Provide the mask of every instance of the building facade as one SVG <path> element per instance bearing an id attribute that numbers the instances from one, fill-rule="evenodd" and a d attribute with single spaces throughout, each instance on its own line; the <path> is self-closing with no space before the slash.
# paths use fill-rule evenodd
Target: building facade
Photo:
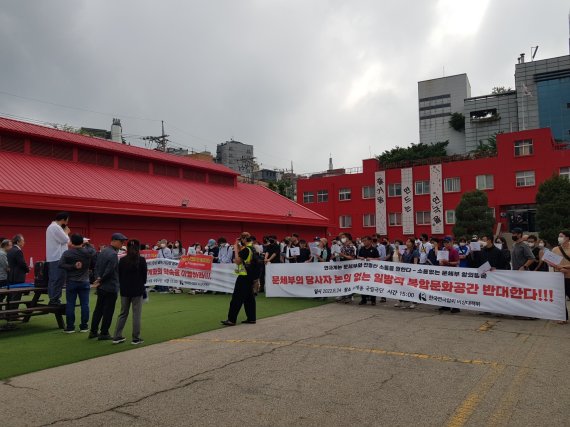
<path id="1" fill-rule="evenodd" d="M 455 210 L 463 193 L 477 189 L 486 191 L 497 227 L 502 231 L 509 231 L 511 227 L 518 226 L 530 231 L 535 231 L 535 197 L 539 185 L 554 174 L 570 177 L 570 152 L 566 144 L 557 144 L 548 128 L 501 134 L 497 136 L 497 155 L 492 157 L 474 158 L 466 155 L 462 160 L 448 161 L 444 158 L 425 161 L 420 165 L 410 164 L 402 168 L 381 170 L 376 159 L 363 160 L 363 173 L 298 179 L 298 202 L 329 219 L 329 235 L 333 236 L 343 231 L 351 232 L 356 237 L 378 232 L 393 239 L 425 233 L 439 236 L 451 234 L 455 221 Z"/>
<path id="2" fill-rule="evenodd" d="M 418 96 L 420 143 L 433 144 L 438 142 L 449 141 L 447 149 L 448 154 L 460 154 L 465 153 L 465 134 L 450 127 L 449 120 L 453 113 L 459 113 L 464 114 L 464 99 L 471 97 L 471 87 L 466 74 L 457 75 L 418 82 Z"/>
<path id="3" fill-rule="evenodd" d="M 249 145 L 238 141 L 231 140 L 217 145 L 216 154 L 216 162 L 225 166 L 243 175 L 247 175 L 254 171 L 253 164 L 254 160 L 253 145 Z"/>
<path id="4" fill-rule="evenodd" d="M 8 119 L 0 118 L 0 162 L 10 168 L 0 181 L 0 236 L 11 237 L 21 232 L 26 238 L 25 254 L 37 261 L 45 258 L 45 229 L 59 211 L 71 212 L 70 230 L 90 238 L 95 245 L 108 244 L 111 234 L 119 231 L 142 242 L 153 244 L 159 239 L 181 240 L 185 246 L 198 242 L 205 244 L 208 239 L 224 236 L 232 243 L 242 231 L 248 231 L 259 237 L 270 234 L 281 237 L 296 232 L 303 236 L 324 235 L 328 223 L 327 219 L 296 203 L 261 186 L 239 183 L 236 172 L 221 165 L 62 131 Z"/>

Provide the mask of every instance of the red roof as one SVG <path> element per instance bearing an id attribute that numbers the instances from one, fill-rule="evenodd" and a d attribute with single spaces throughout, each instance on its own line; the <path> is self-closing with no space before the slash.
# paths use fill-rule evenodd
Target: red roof
<path id="1" fill-rule="evenodd" d="M 110 141 L 104 139 L 91 137 L 28 123 L 0 117 L 0 129 L 29 137 L 46 138 L 51 140 L 65 142 L 71 145 L 117 153 L 127 154 L 131 156 L 153 160 L 158 160 L 173 164 L 186 166 L 235 176 L 239 174 L 228 167 L 218 164 L 170 154 L 148 149 L 128 145 Z"/>
<path id="2" fill-rule="evenodd" d="M 127 171 L 17 153 L 0 152 L 0 164 L 10 165 L 11 172 L 5 174 L 0 181 L 0 205 L 5 206 L 106 213 L 185 218 L 212 219 L 327 226 L 329 221 L 324 217 L 262 186 L 238 183 L 237 187 L 193 182 L 188 180 Z M 62 132 L 70 138 L 93 140 L 89 138 Z M 122 149 L 123 145 L 96 140 L 97 144 L 114 145 Z M 187 207 L 181 206 L 183 200 L 190 201 Z M 63 133 L 47 129 L 48 132 Z"/>

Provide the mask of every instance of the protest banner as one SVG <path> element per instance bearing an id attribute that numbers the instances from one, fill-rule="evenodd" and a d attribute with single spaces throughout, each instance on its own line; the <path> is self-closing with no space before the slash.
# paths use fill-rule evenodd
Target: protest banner
<path id="1" fill-rule="evenodd" d="M 338 297 L 356 293 L 416 302 L 417 303 L 503 314 L 515 315 L 557 320 L 565 320 L 565 303 L 564 282 L 562 273 L 503 271 L 492 271 L 481 274 L 476 269 L 464 268 L 391 263 L 379 261 L 348 261 L 333 263 L 269 264 L 266 269 L 266 297 Z"/>
<path id="2" fill-rule="evenodd" d="M 150 250 L 141 250 L 140 252 L 140 256 L 144 257 L 146 260 L 158 258 L 158 251 L 148 249 Z"/>
<path id="3" fill-rule="evenodd" d="M 147 286 L 164 286 L 218 292 L 233 293 L 236 277 L 234 264 L 211 264 L 212 270 L 179 268 L 179 260 L 159 258 L 147 259 Z"/>
<path id="4" fill-rule="evenodd" d="M 196 270 L 211 271 L 213 263 L 213 256 L 209 255 L 187 255 L 181 257 L 179 261 L 178 268 Z"/>

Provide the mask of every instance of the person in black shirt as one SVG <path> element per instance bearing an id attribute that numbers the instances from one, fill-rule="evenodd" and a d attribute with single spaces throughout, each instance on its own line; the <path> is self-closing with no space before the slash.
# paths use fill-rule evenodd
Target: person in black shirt
<path id="1" fill-rule="evenodd" d="M 472 259 L 473 267 L 477 268 L 488 262 L 493 270 L 509 270 L 510 268 L 507 261 L 504 256 L 503 252 L 494 245 L 494 237 L 491 233 L 482 235 L 482 239 L 485 244 L 480 251 L 472 251 Z"/>
<path id="2" fill-rule="evenodd" d="M 299 243 L 300 250 L 300 254 L 297 259 L 298 264 L 299 263 L 304 263 L 308 261 L 311 257 L 311 252 L 307 245 L 307 242 L 304 240 L 300 240 Z"/>
<path id="3" fill-rule="evenodd" d="M 266 246 L 264 253 L 264 260 L 265 264 L 270 263 L 280 263 L 281 261 L 280 252 L 280 248 L 276 241 L 274 237 L 268 237 L 268 243 Z"/>
<path id="4" fill-rule="evenodd" d="M 235 260 L 237 277 L 228 313 L 227 319 L 220 322 L 226 326 L 236 326 L 237 318 L 243 304 L 246 313 L 247 319 L 241 323 L 252 324 L 256 324 L 256 305 L 253 285 L 255 273 L 252 268 L 252 263 L 255 250 L 249 233 L 245 232 L 240 235 L 240 237 L 234 245 Z"/>
<path id="5" fill-rule="evenodd" d="M 133 317 L 132 340 L 131 344 L 136 345 L 144 343 L 140 336 L 142 308 L 143 298 L 146 293 L 145 285 L 147 281 L 147 264 L 145 258 L 140 255 L 140 243 L 136 240 L 130 240 L 127 245 L 127 253 L 124 257 L 120 259 L 118 268 L 119 272 L 119 277 L 121 301 L 121 311 L 119 315 L 113 340 L 113 344 L 123 343 L 125 339 L 122 335 L 123 329 L 126 323 L 131 305 L 133 309 Z"/>
<path id="6" fill-rule="evenodd" d="M 371 260 L 380 260 L 380 256 L 377 248 L 372 245 L 373 241 L 369 236 L 366 236 L 361 239 L 363 244 L 363 246 L 359 249 L 357 257 L 359 259 L 368 261 Z M 365 305 L 369 297 L 372 305 L 376 305 L 376 296 L 361 295 L 361 300 L 359 305 Z"/>

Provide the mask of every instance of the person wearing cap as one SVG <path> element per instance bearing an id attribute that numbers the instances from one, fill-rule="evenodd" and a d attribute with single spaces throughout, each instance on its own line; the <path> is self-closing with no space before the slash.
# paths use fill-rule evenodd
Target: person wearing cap
<path id="1" fill-rule="evenodd" d="M 209 255 L 213 257 L 213 262 L 218 264 L 219 260 L 219 252 L 220 248 L 219 248 L 215 239 L 209 239 L 207 245 L 205 249 L 204 254 Z"/>
<path id="2" fill-rule="evenodd" d="M 48 273 L 48 293 L 50 305 L 57 305 L 61 304 L 61 297 L 66 278 L 65 277 L 65 270 L 59 268 L 59 262 L 63 253 L 68 249 L 70 230 L 68 226 L 69 217 L 69 213 L 65 212 L 61 212 L 56 215 L 54 221 L 46 228 L 46 266 Z"/>
<path id="3" fill-rule="evenodd" d="M 89 295 L 90 291 L 89 276 L 89 270 L 93 261 L 96 251 L 88 242 L 89 241 L 79 234 L 71 234 L 70 239 L 71 247 L 63 253 L 59 262 L 59 268 L 63 269 L 66 273 L 67 282 L 66 289 L 66 327 L 63 332 L 70 333 L 75 333 L 75 304 L 78 296 L 81 309 L 80 332 L 88 332 L 89 310 Z"/>
<path id="4" fill-rule="evenodd" d="M 111 237 L 111 244 L 98 254 L 95 270 L 97 278 L 93 285 L 97 288 L 97 302 L 93 313 L 89 338 L 97 338 L 100 340 L 111 340 L 112 338 L 109 332 L 114 313 L 116 301 L 120 287 L 119 281 L 118 262 L 118 252 L 129 238 L 121 233 L 114 233 Z M 101 322 L 101 328 L 99 334 L 99 325 Z"/>
<path id="5" fill-rule="evenodd" d="M 453 239 L 450 235 L 443 238 L 443 244 L 444 248 L 442 250 L 448 252 L 448 260 L 440 260 L 439 262 L 440 266 L 455 267 L 459 266 L 460 260 L 459 256 L 459 252 L 453 246 Z M 441 313 L 441 311 L 449 311 L 452 313 L 459 313 L 461 309 L 457 308 L 443 307 L 443 306 L 438 309 Z"/>
<path id="6" fill-rule="evenodd" d="M 513 245 L 511 256 L 512 270 L 527 271 L 532 264 L 537 260 L 529 247 L 522 238 L 523 234 L 523 229 L 516 227 L 511 230 L 512 235 Z"/>

